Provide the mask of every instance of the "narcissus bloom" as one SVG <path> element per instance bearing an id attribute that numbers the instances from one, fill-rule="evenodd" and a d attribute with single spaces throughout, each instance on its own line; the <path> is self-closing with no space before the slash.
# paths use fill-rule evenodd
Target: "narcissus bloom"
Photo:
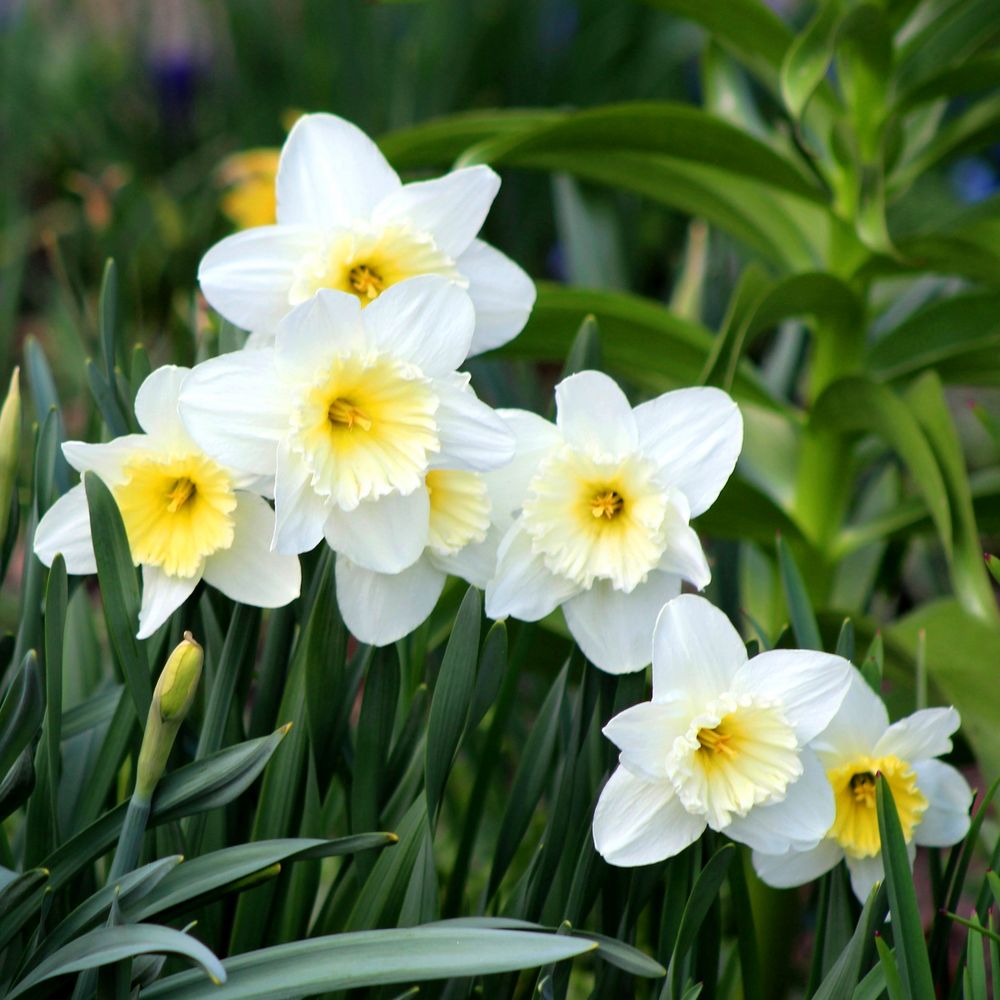
<path id="1" fill-rule="evenodd" d="M 418 275 L 437 274 L 469 291 L 477 315 L 472 354 L 497 347 L 513 338 L 523 328 L 535 298 L 534 286 L 525 273 L 498 250 L 475 238 L 499 189 L 499 177 L 486 166 L 466 167 L 436 179 L 404 185 L 373 142 L 353 124 L 327 113 L 300 117 L 282 148 L 276 183 L 277 224 L 255 227 L 228 237 L 209 250 L 199 266 L 199 281 L 209 303 L 232 323 L 260 334 L 273 334 L 279 321 L 294 307 L 324 288 L 348 292 L 365 306 L 395 284 Z"/>
<path id="2" fill-rule="evenodd" d="M 96 473 L 111 490 L 121 513 L 134 564 L 142 568 L 143 588 L 138 637 L 147 638 L 184 602 L 202 578 L 235 601 L 262 607 L 278 607 L 297 598 L 300 588 L 299 560 L 270 551 L 269 543 L 274 527 L 274 514 L 267 502 L 251 490 L 260 484 L 255 476 L 237 471 L 208 457 L 189 437 L 177 413 L 178 392 L 189 369 L 166 365 L 152 373 L 140 387 L 135 403 L 136 418 L 145 433 L 123 436 L 105 444 L 67 442 L 62 449 L 68 461 L 77 471 Z M 71 574 L 97 572 L 85 489 L 82 483 L 60 498 L 40 521 L 35 538 L 35 553 L 47 566 L 61 552 Z"/>
<path id="3" fill-rule="evenodd" d="M 628 708 L 610 721 L 603 731 L 620 749 L 620 765 L 604 788 L 595 811 L 593 833 L 596 848 L 612 865 L 627 866 L 647 865 L 675 855 L 697 839 L 708 826 L 765 853 L 783 853 L 791 848 L 810 849 L 821 841 L 835 818 L 834 797 L 818 759 L 806 746 L 832 720 L 848 689 L 853 667 L 841 657 L 813 651 L 773 650 L 748 660 L 742 640 L 725 615 L 701 597 L 683 594 L 665 605 L 656 623 L 652 662 L 652 701 Z"/>
<path id="4" fill-rule="evenodd" d="M 764 882 L 781 888 L 811 882 L 845 859 L 855 894 L 863 902 L 873 886 L 884 878 L 875 797 L 875 777 L 880 773 L 889 784 L 912 862 L 916 846 L 945 847 L 959 842 L 969 830 L 972 795 L 969 785 L 957 770 L 935 758 L 951 750 L 951 735 L 961 723 L 954 707 L 921 710 L 891 725 L 884 704 L 856 670 L 848 694 L 836 716 L 812 746 L 825 771 L 837 808 L 825 839 L 811 850 L 796 850 L 779 858 L 754 854 L 754 866 Z"/>
<path id="5" fill-rule="evenodd" d="M 430 470 L 440 468 L 477 472 L 497 468 L 511 458 L 514 441 L 504 422 L 471 391 L 467 376 L 454 372 L 467 356 L 475 316 L 468 295 L 441 277 L 425 276 L 391 287 L 364 311 L 355 296 L 324 290 L 292 312 L 280 325 L 274 349 L 235 352 L 205 362 L 192 371 L 181 390 L 180 413 L 193 438 L 214 458 L 254 474 L 275 477 L 275 549 L 291 554 L 310 550 L 325 536 L 332 548 L 365 568 L 382 573 L 397 573 L 416 562 L 430 542 L 430 502 L 424 479 Z"/>
<path id="6" fill-rule="evenodd" d="M 337 557 L 336 580 L 339 608 L 349 629 L 360 641 L 379 646 L 389 644 L 409 634 L 429 616 L 442 592 L 447 576 L 453 575 L 484 589 L 494 570 L 499 531 L 491 522 L 491 503 L 482 474 L 462 470 L 436 469 L 427 473 L 425 484 L 429 510 L 426 548 L 415 563 L 396 574 L 379 573 L 361 567 L 342 554 Z"/>
<path id="7" fill-rule="evenodd" d="M 621 389 L 606 375 L 590 371 L 571 376 L 556 386 L 557 424 L 525 411 L 500 410 L 518 439 L 514 462 L 497 477 L 498 514 L 520 511 L 500 543 L 496 575 L 487 591 L 486 612 L 495 619 L 509 616 L 531 621 L 541 619 L 561 604 L 570 632 L 588 658 L 600 668 L 616 673 L 638 670 L 649 664 L 654 623 L 662 605 L 680 592 L 682 578 L 702 589 L 711 577 L 701 545 L 688 521 L 710 507 L 733 471 L 742 443 L 742 419 L 734 401 L 716 388 L 690 388 L 667 393 L 633 409 Z"/>

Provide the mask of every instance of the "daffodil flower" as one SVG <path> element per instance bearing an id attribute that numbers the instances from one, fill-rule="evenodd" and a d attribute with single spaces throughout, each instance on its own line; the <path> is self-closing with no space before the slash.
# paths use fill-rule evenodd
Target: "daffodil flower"
<path id="1" fill-rule="evenodd" d="M 691 388 L 667 393 L 634 409 L 612 378 L 590 370 L 569 377 L 556 386 L 556 425 L 526 411 L 500 410 L 518 439 L 513 464 L 493 477 L 499 515 L 519 512 L 500 543 L 496 574 L 487 591 L 486 611 L 493 618 L 541 619 L 561 605 L 571 634 L 590 661 L 613 674 L 637 670 L 649 663 L 654 623 L 662 605 L 679 593 L 683 578 L 702 590 L 711 576 L 699 539 L 688 522 L 712 504 L 733 471 L 742 443 L 742 419 L 734 401 L 716 388 Z"/>
<path id="2" fill-rule="evenodd" d="M 752 861 L 762 880 L 774 886 L 789 887 L 811 882 L 845 859 L 855 895 L 864 902 L 873 886 L 884 878 L 875 796 L 875 777 L 881 773 L 891 790 L 912 865 L 916 846 L 945 847 L 962 841 L 969 829 L 972 791 L 960 772 L 935 758 L 952 750 L 951 735 L 961 723 L 954 707 L 921 710 L 891 725 L 883 702 L 856 670 L 848 693 L 838 713 L 812 746 L 824 769 L 837 808 L 824 840 L 812 849 L 795 851 L 777 858 L 755 853 Z"/>
<path id="3" fill-rule="evenodd" d="M 707 827 L 761 851 L 773 853 L 812 848 L 822 840 L 834 819 L 834 797 L 818 759 L 806 746 L 829 724 L 848 690 L 853 667 L 841 657 L 814 651 L 773 650 L 748 660 L 743 642 L 724 614 L 698 595 L 680 595 L 664 607 L 656 623 L 652 664 L 652 700 L 627 709 L 609 721 L 603 732 L 621 749 L 620 764 L 601 793 L 592 825 L 595 847 L 610 863 L 620 866 L 646 865 L 671 857 L 695 841 Z"/>
<path id="4" fill-rule="evenodd" d="M 257 491 L 262 485 L 256 476 L 235 470 L 210 458 L 190 439 L 177 413 L 178 392 L 189 369 L 167 365 L 153 372 L 141 385 L 135 401 L 136 418 L 145 433 L 125 435 L 103 445 L 69 441 L 62 446 L 67 460 L 77 471 L 97 474 L 111 491 L 119 507 L 134 564 L 141 567 L 143 584 L 138 637 L 148 638 L 192 592 L 202 578 L 235 601 L 261 607 L 279 607 L 297 598 L 300 590 L 300 568 L 297 558 L 271 553 L 269 543 L 274 527 L 274 512 Z M 85 574 L 97 572 L 85 489 L 82 483 L 63 495 L 42 518 L 35 535 L 35 553 L 46 566 L 61 552 L 69 573 Z"/>
<path id="5" fill-rule="evenodd" d="M 223 239 L 205 254 L 199 269 L 200 286 L 211 305 L 230 321 L 257 334 L 255 340 L 272 336 L 280 320 L 295 306 L 305 302 L 322 289 L 346 291 L 366 306 L 399 282 L 418 275 L 437 274 L 467 290 L 476 308 L 476 327 L 470 350 L 475 353 L 498 347 L 513 338 L 524 326 L 536 296 L 529 277 L 502 253 L 476 238 L 499 188 L 499 177 L 485 165 L 463 168 L 436 179 L 404 185 L 371 139 L 349 122 L 328 114 L 311 114 L 297 120 L 281 152 L 276 181 L 277 224 L 251 228 Z"/>
<path id="6" fill-rule="evenodd" d="M 215 459 L 258 475 L 275 477 L 275 549 L 292 554 L 312 549 L 324 536 L 335 551 L 371 571 L 396 574 L 417 562 L 430 540 L 430 502 L 424 479 L 431 469 L 443 468 L 475 472 L 494 469 L 511 459 L 514 439 L 502 420 L 470 390 L 467 377 L 454 371 L 467 355 L 475 316 L 467 295 L 442 277 L 425 276 L 391 287 L 364 311 L 355 296 L 325 290 L 292 312 L 280 325 L 274 349 L 230 353 L 197 366 L 188 377 L 180 394 L 180 413 L 192 437 Z"/>
<path id="7" fill-rule="evenodd" d="M 429 509 L 427 543 L 422 555 L 409 567 L 396 574 L 379 573 L 363 568 L 341 554 L 337 557 L 336 582 L 339 608 L 350 631 L 361 641 L 379 646 L 394 642 L 413 631 L 430 615 L 450 574 L 484 590 L 493 573 L 500 530 L 491 521 L 491 503 L 483 475 L 461 470 L 437 469 L 428 471 L 425 482 Z"/>

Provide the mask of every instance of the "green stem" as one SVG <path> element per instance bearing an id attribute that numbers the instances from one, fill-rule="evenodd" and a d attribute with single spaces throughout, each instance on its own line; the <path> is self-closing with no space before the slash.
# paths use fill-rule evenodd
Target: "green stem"
<path id="1" fill-rule="evenodd" d="M 138 860 L 151 808 L 151 798 L 142 798 L 136 792 L 130 800 L 116 851 L 108 878 L 108 884 L 112 883 L 134 869 Z"/>

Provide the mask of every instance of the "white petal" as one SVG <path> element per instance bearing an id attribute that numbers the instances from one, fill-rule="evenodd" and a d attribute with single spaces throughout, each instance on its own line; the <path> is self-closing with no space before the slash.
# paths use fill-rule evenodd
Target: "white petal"
<path id="1" fill-rule="evenodd" d="M 282 375 L 293 380 L 303 379 L 310 383 L 328 366 L 336 354 L 365 349 L 366 340 L 361 320 L 361 307 L 357 296 L 331 289 L 321 289 L 313 296 L 289 312 L 279 326 L 275 338 L 275 366 Z"/>
<path id="2" fill-rule="evenodd" d="M 970 813 L 973 797 L 969 784 L 956 769 L 938 760 L 925 760 L 913 765 L 919 789 L 928 801 L 928 807 L 914 831 L 914 843 L 923 846 L 942 847 L 956 844 L 966 836 L 970 825 Z"/>
<path id="3" fill-rule="evenodd" d="M 600 372 L 584 371 L 567 377 L 555 387 L 558 427 L 567 443 L 584 453 L 605 456 L 622 456 L 634 451 L 638 443 L 638 432 L 632 409 L 627 398 L 614 380 Z"/>
<path id="4" fill-rule="evenodd" d="M 892 724 L 879 739 L 874 748 L 874 755 L 894 755 L 905 761 L 912 762 L 939 756 L 949 752 L 952 748 L 951 734 L 959 728 L 960 720 L 958 712 L 952 707 L 920 710 Z"/>
<path id="5" fill-rule="evenodd" d="M 338 555 L 336 565 L 336 581 L 338 605 L 347 628 L 359 641 L 378 646 L 384 646 L 404 637 L 424 622 L 433 610 L 447 579 L 427 558 L 420 558 L 411 566 L 396 574 L 383 574 L 364 569 L 342 555 Z"/>
<path id="6" fill-rule="evenodd" d="M 34 537 L 34 553 L 44 565 L 51 566 L 54 557 L 59 553 L 63 554 L 68 574 L 91 574 L 96 572 L 96 564 L 91 535 L 89 512 L 84 485 L 79 483 L 56 501 L 43 516 L 36 529 Z"/>
<path id="7" fill-rule="evenodd" d="M 201 571 L 189 577 L 169 576 L 159 568 L 149 565 L 142 565 L 142 596 L 137 637 L 143 639 L 150 637 L 191 594 L 201 579 Z"/>
<path id="8" fill-rule="evenodd" d="M 190 436 L 204 451 L 223 464 L 238 470 L 261 475 L 274 475 L 277 461 L 277 445 L 287 432 L 289 406 L 276 373 L 273 350 L 233 352 L 204 362 L 196 366 L 185 379 L 180 392 L 180 415 Z"/>
<path id="9" fill-rule="evenodd" d="M 271 550 L 270 545 L 275 523 L 274 512 L 262 498 L 241 491 L 237 496 L 237 506 L 232 516 L 234 520 L 234 539 L 231 548 L 213 554 L 205 562 L 204 579 L 234 601 L 262 608 L 275 608 L 287 604 L 300 595 L 301 569 L 297 556 L 280 554 Z"/>
<path id="10" fill-rule="evenodd" d="M 764 652 L 750 660 L 741 668 L 733 682 L 734 690 L 753 694 L 780 704 L 788 721 L 794 728 L 801 745 L 813 740 L 830 722 L 842 704 L 852 680 L 855 668 L 843 657 L 816 651 L 779 649 Z"/>
<path id="11" fill-rule="evenodd" d="M 90 444 L 79 441 L 70 441 L 63 443 L 62 450 L 67 462 L 81 474 L 88 471 L 94 472 L 109 486 L 118 485 L 124 478 L 121 467 L 138 452 L 148 452 L 155 449 L 155 443 L 151 442 L 148 435 L 140 434 L 129 434 L 102 444 Z"/>
<path id="12" fill-rule="evenodd" d="M 845 857 L 850 877 L 852 889 L 860 902 L 865 903 L 873 888 L 876 884 L 884 880 L 884 868 L 880 854 L 873 857 L 861 858 Z"/>
<path id="13" fill-rule="evenodd" d="M 565 603 L 563 609 L 568 627 L 578 645 L 590 661 L 603 670 L 617 674 L 640 670 L 652 661 L 653 653 L 653 631 L 662 606 L 680 593 L 680 578 L 672 574 L 654 571 L 630 593 L 617 590 L 606 580 L 597 580 L 589 590 L 580 593 Z"/>
<path id="14" fill-rule="evenodd" d="M 775 888 L 788 888 L 803 885 L 815 880 L 833 868 L 844 856 L 843 851 L 833 838 L 825 839 L 816 847 L 807 851 L 790 851 L 783 854 L 767 854 L 757 851 L 752 853 L 752 863 L 757 874 L 764 883 Z"/>
<path id="15" fill-rule="evenodd" d="M 652 680 L 654 701 L 664 701 L 675 691 L 684 691 L 694 703 L 703 705 L 729 690 L 734 676 L 747 659 L 744 643 L 726 615 L 703 598 L 693 595 L 682 595 L 673 599 L 662 609 L 655 625 Z"/>
<path id="16" fill-rule="evenodd" d="M 502 529 L 506 529 L 514 515 L 521 508 L 529 483 L 537 471 L 540 463 L 553 449 L 561 445 L 562 439 L 558 429 L 549 421 L 529 411 L 510 409 L 496 411 L 515 437 L 515 453 L 510 462 L 497 472 L 487 474 L 485 478 L 491 501 L 493 519 Z"/>
<path id="17" fill-rule="evenodd" d="M 678 510 L 678 506 L 672 503 L 667 508 L 665 519 L 665 548 L 658 565 L 659 570 L 677 575 L 689 582 L 699 590 L 703 590 L 711 580 L 711 571 L 697 533 L 687 524 L 686 511 Z M 676 497 L 686 506 L 686 500 L 679 492 Z"/>
<path id="18" fill-rule="evenodd" d="M 837 766 L 859 756 L 871 755 L 876 744 L 888 726 L 888 716 L 883 702 L 868 685 L 858 670 L 853 670 L 848 690 L 840 708 L 826 728 L 813 742 L 813 749 L 828 768 Z"/>
<path id="19" fill-rule="evenodd" d="M 711 387 L 695 387 L 669 392 L 636 408 L 635 415 L 642 452 L 662 466 L 670 483 L 683 491 L 690 502 L 692 517 L 697 516 L 711 506 L 732 473 L 742 446 L 743 422 L 737 405 L 724 391 Z"/>
<path id="20" fill-rule="evenodd" d="M 646 783 L 620 766 L 613 774 L 603 789 L 595 811 L 593 826 L 593 836 L 596 849 L 611 864 L 626 867 L 650 864 L 672 857 L 697 840 L 706 827 L 705 817 L 688 814 L 677 798 L 669 782 Z"/>
<path id="21" fill-rule="evenodd" d="M 198 279 L 205 297 L 214 309 L 229 321 L 246 330 L 273 329 L 291 308 L 289 294 L 297 265 L 304 256 L 314 251 L 323 239 L 312 223 L 301 226 L 265 226 L 248 229 L 224 238 L 206 253 L 199 266 Z"/>
<path id="22" fill-rule="evenodd" d="M 365 568 L 382 573 L 398 573 L 413 564 L 421 555 L 427 543 L 429 520 L 429 499 L 426 489 L 420 488 L 407 495 L 392 493 L 375 500 L 365 500 L 349 512 L 332 505 L 324 529 L 327 542 L 332 548 Z"/>
<path id="23" fill-rule="evenodd" d="M 667 780 L 667 761 L 676 738 L 683 735 L 690 721 L 689 716 L 676 702 L 660 703 L 644 702 L 629 707 L 612 718 L 601 731 L 621 750 L 620 763 L 636 776 L 648 781 Z"/>
<path id="24" fill-rule="evenodd" d="M 479 400 L 467 383 L 467 376 L 459 378 L 435 380 L 434 387 L 439 403 L 435 416 L 441 448 L 431 464 L 436 468 L 456 468 L 479 472 L 485 472 L 505 467 L 514 456 L 516 442 L 513 434 L 504 420 L 491 408 Z"/>
<path id="25" fill-rule="evenodd" d="M 315 547 L 323 537 L 325 524 L 330 512 L 330 505 L 315 493 L 311 485 L 309 471 L 298 455 L 292 453 L 283 442 L 277 450 L 277 473 L 275 481 L 275 526 L 272 547 L 280 553 L 292 555 L 308 551 Z"/>
<path id="26" fill-rule="evenodd" d="M 536 298 L 535 286 L 528 275 L 515 263 L 495 248 L 479 240 L 475 240 L 456 262 L 459 272 L 469 281 L 468 292 L 475 308 L 476 322 L 470 353 L 474 355 L 500 347 L 514 338 L 525 326 Z"/>
<path id="27" fill-rule="evenodd" d="M 297 224 L 330 227 L 369 218 L 376 205 L 400 186 L 399 178 L 371 139 L 351 123 L 330 114 L 303 115 L 293 127 L 282 150 L 276 181 L 277 217 L 282 224 Z"/>
<path id="28" fill-rule="evenodd" d="M 811 850 L 821 843 L 835 820 L 836 811 L 833 793 L 824 769 L 814 754 L 805 749 L 800 756 L 804 773 L 788 787 L 784 801 L 753 807 L 745 817 L 734 817 L 725 832 L 733 839 L 746 844 L 756 851 L 772 854 L 783 854 L 789 850 Z"/>
<path id="29" fill-rule="evenodd" d="M 456 170 L 440 178 L 403 185 L 378 204 L 373 213 L 373 221 L 377 227 L 396 222 L 408 223 L 414 231 L 431 233 L 438 247 L 454 259 L 466 250 L 482 226 L 500 187 L 500 179 L 492 169 L 483 164 Z"/>
<path id="30" fill-rule="evenodd" d="M 439 275 L 420 275 L 392 285 L 379 295 L 363 312 L 363 323 L 370 342 L 379 350 L 416 365 L 426 376 L 435 377 L 455 371 L 465 361 L 470 348 L 475 319 L 472 302 L 465 291 Z"/>
<path id="31" fill-rule="evenodd" d="M 181 385 L 191 369 L 172 365 L 165 365 L 152 372 L 143 382 L 136 395 L 134 408 L 137 421 L 147 434 L 165 442 L 182 446 L 190 446 L 191 442 L 178 413 L 178 401 Z"/>
<path id="32" fill-rule="evenodd" d="M 490 525 L 485 541 L 466 545 L 457 552 L 447 556 L 430 555 L 432 562 L 445 574 L 456 576 L 484 591 L 495 573 L 497 561 L 497 550 L 503 534 L 496 525 Z"/>
<path id="33" fill-rule="evenodd" d="M 563 602 L 577 593 L 577 586 L 564 578 L 555 575 L 546 568 L 541 558 L 533 555 L 530 538 L 516 521 L 507 531 L 498 548 L 496 574 L 486 590 L 486 616 L 497 620 L 510 616 L 525 621 L 537 621 L 549 614 Z"/>

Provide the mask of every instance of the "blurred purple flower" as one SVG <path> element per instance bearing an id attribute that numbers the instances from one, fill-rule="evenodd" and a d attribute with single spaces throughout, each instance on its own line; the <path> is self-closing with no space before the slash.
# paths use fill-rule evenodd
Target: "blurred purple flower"
<path id="1" fill-rule="evenodd" d="M 994 166 L 987 159 L 970 157 L 958 161 L 952 168 L 950 175 L 951 184 L 959 198 L 966 203 L 977 203 L 991 196 L 1000 188 L 1000 178 Z"/>

